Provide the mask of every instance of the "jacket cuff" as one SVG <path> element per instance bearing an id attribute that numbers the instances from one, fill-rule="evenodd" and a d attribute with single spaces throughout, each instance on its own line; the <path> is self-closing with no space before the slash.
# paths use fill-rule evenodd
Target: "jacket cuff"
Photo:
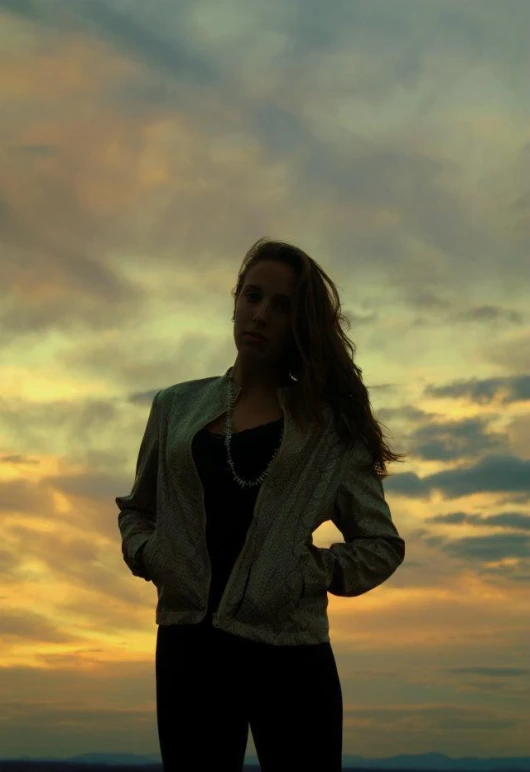
<path id="1" fill-rule="evenodd" d="M 327 586 L 328 588 L 332 585 L 334 576 L 335 568 L 335 558 L 330 548 L 321 548 L 321 552 L 324 563 L 325 564 L 327 580 Z"/>
<path id="2" fill-rule="evenodd" d="M 152 534 L 138 534 L 130 538 L 128 546 L 128 550 L 129 560 L 126 560 L 133 574 L 134 575 L 144 578 L 144 568 L 142 560 L 142 550 Z"/>

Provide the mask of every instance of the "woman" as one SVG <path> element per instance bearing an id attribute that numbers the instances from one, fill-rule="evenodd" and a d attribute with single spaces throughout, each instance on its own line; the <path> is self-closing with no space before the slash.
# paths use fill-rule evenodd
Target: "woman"
<path id="1" fill-rule="evenodd" d="M 329 636 L 328 593 L 353 598 L 385 582 L 404 560 L 405 545 L 394 524 L 382 489 L 386 461 L 401 460 L 384 444 L 382 431 L 371 412 L 369 396 L 353 358 L 354 350 L 341 328 L 340 304 L 335 286 L 314 260 L 294 245 L 261 239 L 248 251 L 240 270 L 235 295 L 234 338 L 238 352 L 234 365 L 223 375 L 178 383 L 155 393 L 139 454 L 132 494 L 117 498 L 123 557 L 133 574 L 153 582 L 157 589 L 156 693 L 158 730 L 164 771 L 203 770 L 214 767 L 241 772 L 250 728 L 263 772 L 299 769 L 332 772 L 341 770 L 343 709 L 341 687 Z M 312 544 L 312 532 L 331 519 L 345 539 L 324 550 Z"/>

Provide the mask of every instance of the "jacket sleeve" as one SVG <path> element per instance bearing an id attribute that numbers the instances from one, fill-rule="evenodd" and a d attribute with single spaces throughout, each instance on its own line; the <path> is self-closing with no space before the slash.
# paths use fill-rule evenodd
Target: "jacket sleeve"
<path id="1" fill-rule="evenodd" d="M 118 523 L 122 539 L 122 552 L 124 560 L 134 575 L 151 581 L 146 575 L 141 560 L 140 551 L 156 528 L 157 506 L 157 487 L 159 440 L 157 414 L 157 399 L 160 392 L 157 392 L 152 402 L 150 412 L 139 451 L 136 467 L 136 475 L 130 495 L 116 497 L 115 501 L 119 508 Z"/>
<path id="2" fill-rule="evenodd" d="M 328 588 L 329 593 L 344 597 L 353 597 L 366 593 L 386 581 L 396 570 L 405 558 L 405 542 L 399 535 L 392 519 L 389 507 L 385 500 L 382 482 L 375 471 L 362 469 L 358 464 L 353 464 L 343 480 L 334 504 L 332 520 L 345 539 L 345 543 L 333 543 L 323 556 L 332 578 Z"/>

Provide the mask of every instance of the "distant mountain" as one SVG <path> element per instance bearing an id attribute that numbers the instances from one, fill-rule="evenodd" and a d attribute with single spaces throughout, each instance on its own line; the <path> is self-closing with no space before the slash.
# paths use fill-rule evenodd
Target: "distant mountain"
<path id="1" fill-rule="evenodd" d="M 452 758 L 440 753 L 433 752 L 424 754 L 407 754 L 375 759 L 369 759 L 356 755 L 343 755 L 343 769 L 354 769 L 407 770 L 431 772 L 438 770 L 442 772 L 485 772 L 489 770 L 496 772 L 530 772 L 530 757 L 494 757 L 484 758 L 468 756 L 456 758 Z M 0 760 L 0 769 L 3 762 L 12 761 L 50 761 L 93 765 L 134 765 L 161 764 L 161 759 L 158 753 L 142 755 L 126 753 L 88 753 L 66 758 L 53 757 L 43 758 L 19 757 L 15 759 Z M 250 757 L 244 760 L 247 766 L 259 766 L 257 757 Z"/>
<path id="2" fill-rule="evenodd" d="M 361 756 L 343 756 L 343 764 L 348 768 L 407 770 L 450 770 L 454 772 L 460 771 L 464 772 L 492 770 L 508 772 L 518 770 L 518 772 L 530 772 L 530 757 L 491 757 L 485 758 L 470 756 L 452 758 L 440 753 L 433 752 L 424 754 L 406 754 L 376 759 L 367 759 Z"/>

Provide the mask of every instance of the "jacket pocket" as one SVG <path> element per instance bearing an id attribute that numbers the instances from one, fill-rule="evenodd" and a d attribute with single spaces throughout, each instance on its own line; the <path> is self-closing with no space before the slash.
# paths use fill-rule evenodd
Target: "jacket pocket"
<path id="1" fill-rule="evenodd" d="M 248 570 L 244 585 L 244 590 L 236 607 L 230 611 L 232 615 L 237 615 L 240 621 L 249 624 L 259 624 L 265 619 L 281 622 L 290 614 L 292 609 L 297 603 L 299 597 L 303 590 L 303 578 L 300 567 L 300 557 L 288 573 L 284 570 L 281 580 L 276 576 L 268 577 L 266 582 L 261 576 L 260 582 L 252 581 L 252 566 Z"/>
<path id="2" fill-rule="evenodd" d="M 301 578 L 301 589 L 299 599 L 319 594 L 327 591 L 327 580 L 324 565 L 318 549 L 315 545 L 308 545 L 300 557 L 300 562 L 298 568 Z"/>
<path id="3" fill-rule="evenodd" d="M 155 529 L 146 542 L 141 554 L 141 561 L 147 580 L 154 581 L 155 571 L 155 559 L 157 555 L 156 546 L 155 542 L 158 534 L 158 529 Z"/>

